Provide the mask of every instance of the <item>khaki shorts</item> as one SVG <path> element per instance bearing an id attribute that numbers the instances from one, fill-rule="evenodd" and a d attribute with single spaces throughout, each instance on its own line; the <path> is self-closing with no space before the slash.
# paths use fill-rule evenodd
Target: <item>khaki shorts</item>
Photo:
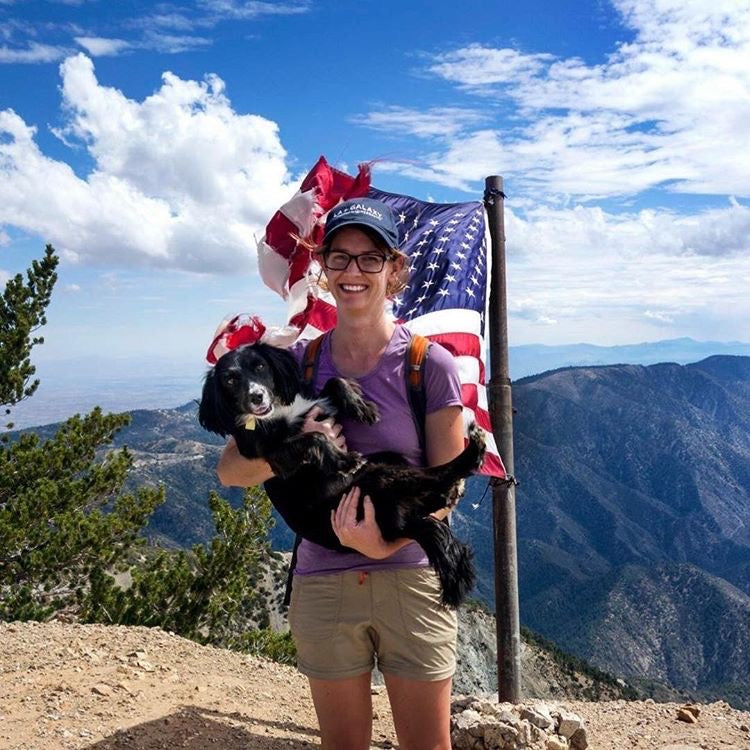
<path id="1" fill-rule="evenodd" d="M 288 621 L 298 650 L 298 668 L 306 676 L 322 679 L 345 679 L 371 671 L 376 663 L 381 672 L 409 679 L 435 681 L 452 676 L 455 670 L 457 625 L 456 612 L 439 604 L 440 587 L 432 567 L 362 572 L 352 571 L 336 574 L 294 577 Z"/>

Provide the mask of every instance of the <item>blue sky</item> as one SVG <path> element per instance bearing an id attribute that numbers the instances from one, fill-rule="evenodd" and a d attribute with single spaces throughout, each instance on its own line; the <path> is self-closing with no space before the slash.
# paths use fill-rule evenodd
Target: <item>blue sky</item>
<path id="1" fill-rule="evenodd" d="M 382 189 L 445 202 L 479 199 L 488 173 L 505 178 L 510 342 L 619 344 L 678 337 L 750 341 L 750 7 L 748 0 L 535 0 L 515 4 L 494 2 L 376 2 L 205 0 L 160 3 L 96 0 L 0 0 L 0 282 L 24 268 L 51 241 L 62 255 L 59 280 L 37 362 L 94 355 L 107 359 L 168 357 L 178 364 L 200 362 L 215 327 L 227 313 L 258 313 L 270 324 L 284 324 L 285 306 L 258 281 L 254 244 L 274 210 L 290 196 L 319 155 L 352 173 L 359 162 L 375 160 L 374 183 Z"/>

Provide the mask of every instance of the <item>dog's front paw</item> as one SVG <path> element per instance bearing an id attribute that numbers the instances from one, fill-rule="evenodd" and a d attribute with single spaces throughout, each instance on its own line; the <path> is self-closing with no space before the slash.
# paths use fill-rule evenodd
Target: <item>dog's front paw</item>
<path id="1" fill-rule="evenodd" d="M 347 409 L 351 418 L 360 423 L 371 425 L 376 423 L 380 417 L 377 405 L 373 402 L 365 399 L 361 387 L 357 381 L 351 380 L 346 380 L 347 390 Z"/>

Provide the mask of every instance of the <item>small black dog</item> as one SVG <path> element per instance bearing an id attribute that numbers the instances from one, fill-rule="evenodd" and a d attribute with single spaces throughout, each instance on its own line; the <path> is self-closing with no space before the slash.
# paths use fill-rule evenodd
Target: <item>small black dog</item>
<path id="1" fill-rule="evenodd" d="M 313 406 L 320 406 L 326 416 L 340 414 L 370 425 L 379 419 L 374 403 L 364 400 L 357 382 L 340 378 L 330 378 L 316 399 L 302 395 L 299 366 L 290 352 L 265 344 L 250 344 L 225 353 L 206 376 L 199 411 L 201 426 L 223 436 L 233 434 L 241 454 L 249 458 L 265 458 L 277 476 L 264 485 L 274 506 L 291 529 L 303 537 L 330 549 L 345 550 L 331 528 L 330 514 L 346 491 L 356 485 L 372 499 L 375 517 L 384 539 L 389 541 L 402 537 L 414 538 L 422 546 L 442 585 L 442 602 L 449 606 L 458 606 L 472 588 L 476 579 L 470 548 L 456 539 L 448 526 L 428 514 L 456 503 L 462 479 L 480 466 L 484 453 L 484 440 L 476 425 L 470 429 L 468 446 L 457 458 L 442 466 L 423 468 L 410 466 L 396 453 L 377 453 L 365 459 L 358 453 L 341 451 L 321 432 L 301 432 L 302 421 Z"/>

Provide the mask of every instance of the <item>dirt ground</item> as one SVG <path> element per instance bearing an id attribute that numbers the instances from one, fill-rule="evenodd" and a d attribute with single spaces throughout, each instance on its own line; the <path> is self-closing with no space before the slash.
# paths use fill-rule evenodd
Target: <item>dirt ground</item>
<path id="1" fill-rule="evenodd" d="M 222 748 L 226 750 L 282 750 L 319 747 L 319 736 L 306 682 L 294 669 L 232 652 L 202 646 L 156 629 L 74 625 L 57 623 L 0 624 L 0 750 L 65 750 L 74 748 L 146 750 Z M 677 720 L 678 705 L 618 701 L 601 703 L 558 703 L 580 714 L 586 722 L 590 748 L 598 750 L 729 750 L 750 750 L 750 713 L 735 710 L 721 702 L 703 705 L 697 723 L 689 724 Z M 384 690 L 374 687 L 373 749 L 398 747 Z"/>

